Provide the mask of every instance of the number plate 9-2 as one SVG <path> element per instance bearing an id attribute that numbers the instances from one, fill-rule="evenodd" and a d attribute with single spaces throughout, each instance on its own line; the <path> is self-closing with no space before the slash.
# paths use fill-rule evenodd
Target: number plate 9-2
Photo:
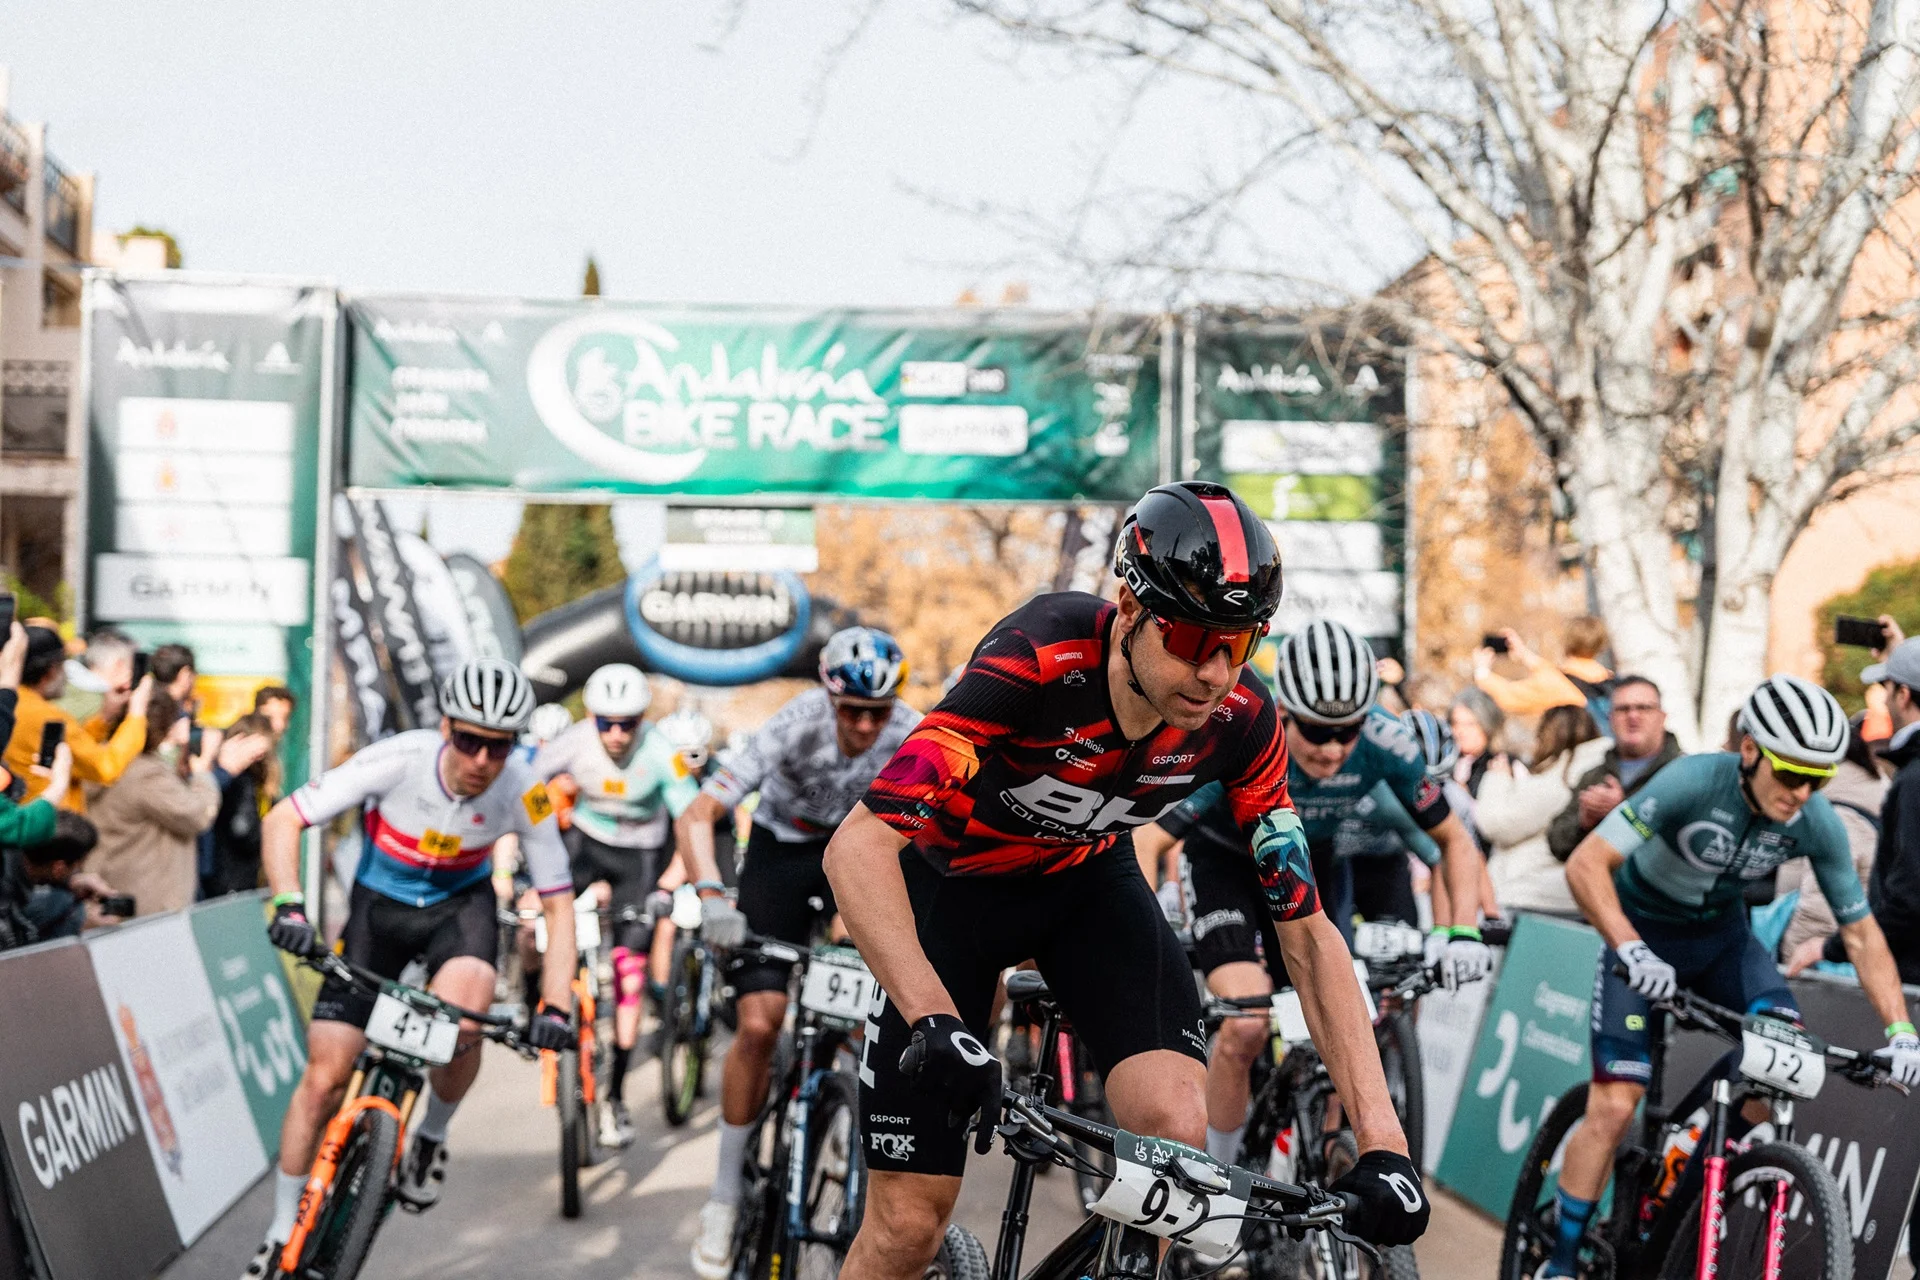
<path id="1" fill-rule="evenodd" d="M 1226 1169 L 1195 1150 L 1170 1141 L 1141 1137 L 1121 1130 L 1115 1140 L 1115 1177 L 1093 1208 L 1094 1213 L 1162 1237 L 1180 1240 L 1202 1258 L 1215 1262 L 1224 1261 L 1237 1247 L 1252 1182 L 1244 1171 Z M 1182 1155 L 1205 1162 L 1230 1179 L 1228 1192 L 1206 1196 L 1176 1184 L 1169 1174 L 1173 1160 Z"/>

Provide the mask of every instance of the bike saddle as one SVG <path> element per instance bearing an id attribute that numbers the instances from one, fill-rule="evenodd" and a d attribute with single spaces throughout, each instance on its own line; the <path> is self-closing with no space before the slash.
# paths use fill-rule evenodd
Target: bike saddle
<path id="1" fill-rule="evenodd" d="M 1015 1004 L 1031 1008 L 1037 1006 L 1050 1006 L 1055 1002 L 1045 977 L 1035 970 L 1015 970 L 1006 979 L 1007 998 Z"/>

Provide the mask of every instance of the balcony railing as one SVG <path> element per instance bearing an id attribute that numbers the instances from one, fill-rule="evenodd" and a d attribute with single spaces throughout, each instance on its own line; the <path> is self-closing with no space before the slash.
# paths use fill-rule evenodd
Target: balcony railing
<path id="1" fill-rule="evenodd" d="M 26 209 L 26 195 L 31 167 L 31 149 L 26 135 L 10 116 L 0 111 L 0 197 L 24 217 Z"/>
<path id="2" fill-rule="evenodd" d="M 82 195 L 79 184 L 60 167 L 50 154 L 44 157 L 45 181 L 45 206 L 44 219 L 47 238 L 74 255 L 78 255 L 79 214 Z"/>

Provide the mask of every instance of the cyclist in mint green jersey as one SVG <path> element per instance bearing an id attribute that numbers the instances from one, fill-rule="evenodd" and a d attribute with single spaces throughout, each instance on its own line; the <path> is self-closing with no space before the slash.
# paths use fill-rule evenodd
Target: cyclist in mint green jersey
<path id="1" fill-rule="evenodd" d="M 1568 1138 L 1560 1179 L 1557 1247 L 1537 1276 L 1573 1276 L 1580 1239 L 1619 1145 L 1650 1079 L 1649 1018 L 1652 1003 L 1684 986 L 1719 1005 L 1799 1021 L 1785 978 L 1748 928 L 1742 893 L 1743 882 L 1770 876 L 1789 858 L 1808 857 L 1828 899 L 1867 996 L 1887 1023 L 1891 1070 L 1902 1083 L 1920 1082 L 1920 1041 L 1907 1017 L 1895 963 L 1852 867 L 1845 832 L 1819 789 L 1833 776 L 1846 748 L 1847 720 L 1831 694 L 1797 677 L 1778 674 L 1756 688 L 1741 709 L 1741 750 L 1685 757 L 1668 765 L 1582 841 L 1567 864 L 1572 895 L 1608 944 L 1600 958 L 1590 1018 L 1593 1072 L 1585 1119 Z M 1745 1120 L 1764 1119 L 1764 1105 Z"/>

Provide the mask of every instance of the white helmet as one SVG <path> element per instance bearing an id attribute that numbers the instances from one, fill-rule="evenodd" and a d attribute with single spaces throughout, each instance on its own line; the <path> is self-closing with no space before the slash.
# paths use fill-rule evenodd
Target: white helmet
<path id="1" fill-rule="evenodd" d="M 1848 735 L 1848 720 L 1836 699 L 1822 687 L 1792 674 L 1775 674 L 1762 682 L 1749 696 L 1741 709 L 1739 727 L 1762 747 L 1791 762 L 1831 767 L 1845 757 Z"/>
<path id="2" fill-rule="evenodd" d="M 1364 719 L 1378 692 L 1379 682 L 1374 655 L 1367 641 L 1336 621 L 1318 620 L 1282 640 L 1276 653 L 1276 693 L 1283 708 L 1296 718 L 1316 725 L 1345 726 Z"/>
<path id="3" fill-rule="evenodd" d="M 562 703 L 544 703 L 536 707 L 529 718 L 527 734 L 537 745 L 551 741 L 567 730 L 573 722 L 571 714 Z"/>
<path id="4" fill-rule="evenodd" d="M 529 681 L 517 667 L 498 658 L 482 658 L 465 662 L 446 678 L 440 692 L 440 709 L 449 719 L 492 730 L 518 733 L 525 728 L 535 705 L 535 694 Z"/>
<path id="5" fill-rule="evenodd" d="M 593 672 L 586 681 L 583 692 L 583 702 L 586 710 L 590 715 L 620 718 L 641 716 L 650 704 L 651 692 L 645 675 L 636 667 L 621 663 L 603 665 Z"/>
<path id="6" fill-rule="evenodd" d="M 697 773 L 706 763 L 714 733 L 713 725 L 706 716 L 690 707 L 684 707 L 661 719 L 657 727 L 670 745 L 674 747 L 689 770 Z"/>

